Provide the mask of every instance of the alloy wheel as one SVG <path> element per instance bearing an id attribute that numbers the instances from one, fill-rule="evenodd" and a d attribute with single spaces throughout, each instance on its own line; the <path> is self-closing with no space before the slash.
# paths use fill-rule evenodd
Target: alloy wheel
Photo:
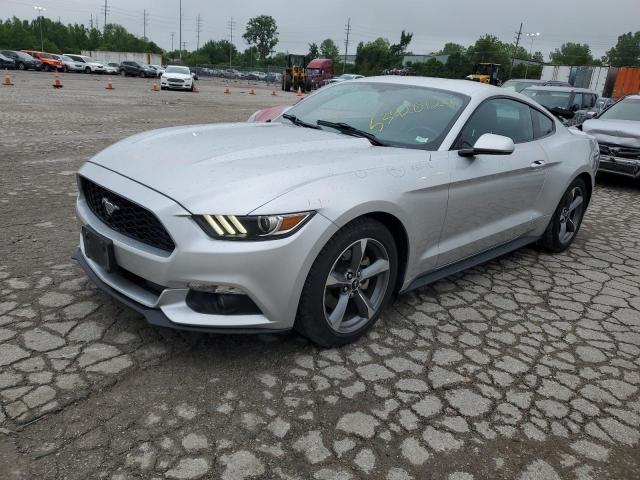
<path id="1" fill-rule="evenodd" d="M 325 282 L 324 301 L 325 318 L 332 330 L 341 333 L 349 333 L 360 329 L 370 321 L 382 306 L 389 283 L 390 271 L 389 255 L 383 244 L 372 238 L 363 238 L 353 243 L 344 250 L 335 261 Z"/>
<path id="2" fill-rule="evenodd" d="M 560 213 L 560 218 L 559 239 L 561 243 L 565 244 L 569 242 L 576 233 L 578 227 L 581 220 L 584 208 L 584 197 L 581 187 L 575 186 L 566 197 L 564 204 Z"/>

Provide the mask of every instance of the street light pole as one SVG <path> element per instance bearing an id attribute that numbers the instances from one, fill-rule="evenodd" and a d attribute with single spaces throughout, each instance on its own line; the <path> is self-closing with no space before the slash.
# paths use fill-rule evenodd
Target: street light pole
<path id="1" fill-rule="evenodd" d="M 41 51 L 44 51 L 43 36 L 43 28 L 42 24 L 43 20 L 42 12 L 46 10 L 46 8 L 38 6 L 34 6 L 34 8 L 38 13 L 39 20 L 40 26 L 41 47 Z"/>
<path id="2" fill-rule="evenodd" d="M 526 33 L 526 36 L 531 38 L 531 41 L 529 55 L 530 58 L 531 59 L 534 40 L 535 38 L 540 36 L 540 32 L 537 32 L 533 33 Z M 527 78 L 529 63 L 530 60 L 526 63 L 525 70 L 525 79 Z"/>

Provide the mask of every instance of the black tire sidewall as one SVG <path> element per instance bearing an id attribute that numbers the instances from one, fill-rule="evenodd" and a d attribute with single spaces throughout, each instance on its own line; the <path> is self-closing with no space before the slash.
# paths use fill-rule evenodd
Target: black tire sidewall
<path id="1" fill-rule="evenodd" d="M 550 223 L 545 233 L 542 241 L 542 245 L 549 250 L 556 253 L 564 251 L 571 245 L 578 235 L 587 207 L 587 190 L 585 182 L 580 178 L 576 178 L 569 186 L 564 193 L 554 213 Z M 575 233 L 570 240 L 564 243 L 560 241 L 559 236 L 560 226 L 560 216 L 567 197 L 575 187 L 580 187 L 584 201 L 581 216 L 577 224 Z"/>
<path id="2" fill-rule="evenodd" d="M 377 321 L 393 293 L 397 277 L 398 267 L 398 258 L 397 249 L 393 236 L 383 224 L 371 218 L 365 218 L 356 220 L 339 230 L 329 241 L 318 255 L 311 268 L 301 295 L 295 327 L 297 331 L 318 345 L 325 347 L 335 347 L 351 343 L 369 331 Z M 325 282 L 334 263 L 340 254 L 350 245 L 361 238 L 371 238 L 376 240 L 384 246 L 389 256 L 390 270 L 389 282 L 380 308 L 369 322 L 356 331 L 348 333 L 339 333 L 332 329 L 327 322 L 324 309 Z"/>

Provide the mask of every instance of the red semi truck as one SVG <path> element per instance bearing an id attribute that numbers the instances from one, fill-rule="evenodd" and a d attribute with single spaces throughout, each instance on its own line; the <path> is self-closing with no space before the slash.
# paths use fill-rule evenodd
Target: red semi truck
<path id="1" fill-rule="evenodd" d="M 333 68 L 334 70 L 333 60 L 324 58 L 317 58 L 319 59 L 314 59 L 306 66 L 306 75 L 311 81 L 312 89 L 316 89 L 326 85 L 329 79 L 333 78 Z"/>

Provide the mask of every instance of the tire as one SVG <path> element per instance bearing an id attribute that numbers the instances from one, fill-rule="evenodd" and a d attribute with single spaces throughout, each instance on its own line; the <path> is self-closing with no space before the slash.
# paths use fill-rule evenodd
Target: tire
<path id="1" fill-rule="evenodd" d="M 284 91 L 290 92 L 291 91 L 292 81 L 291 76 L 287 74 L 283 80 L 284 84 Z"/>
<path id="2" fill-rule="evenodd" d="M 43 69 L 45 72 L 49 72 L 51 71 L 51 67 L 49 65 L 45 64 L 43 68 Z"/>
<path id="3" fill-rule="evenodd" d="M 586 210 L 587 202 L 587 188 L 585 183 L 581 178 L 576 178 L 569 186 L 556 209 L 548 226 L 538 244 L 544 249 L 553 253 L 559 253 L 565 251 L 574 241 L 578 233 Z"/>
<path id="4" fill-rule="evenodd" d="M 123 77 L 126 77 L 126 72 L 125 70 L 121 70 L 121 72 L 120 72 Z"/>
<path id="5" fill-rule="evenodd" d="M 190 90 L 190 92 L 193 92 L 194 90 L 194 84 L 192 83 Z"/>
<path id="6" fill-rule="evenodd" d="M 142 72 L 139 72 L 138 76 L 141 78 L 144 78 L 145 76 L 144 72 L 140 71 Z"/>
<path id="7" fill-rule="evenodd" d="M 311 92 L 312 90 L 312 83 L 310 79 L 308 78 L 307 77 L 305 84 L 305 88 L 303 89 L 307 92 Z"/>
<path id="8" fill-rule="evenodd" d="M 91 74 L 91 70 L 90 67 L 86 67 L 84 71 L 85 74 Z"/>
<path id="9" fill-rule="evenodd" d="M 300 300 L 294 329 L 316 344 L 323 347 L 336 347 L 352 343 L 373 327 L 391 296 L 395 286 L 398 268 L 398 258 L 396 246 L 392 235 L 384 225 L 373 219 L 363 218 L 354 221 L 341 229 L 333 236 L 318 255 L 311 268 L 304 285 Z M 372 275 L 365 279 L 357 274 L 373 264 L 382 265 L 383 270 L 376 273 L 372 270 Z M 365 246 L 363 256 L 357 253 L 362 250 L 363 241 Z M 362 262 L 353 261 L 361 257 Z M 333 285 L 326 285 L 329 280 Z"/>
<path id="10" fill-rule="evenodd" d="M 24 71 L 25 69 L 25 64 L 21 62 L 20 61 L 17 65 L 17 69 L 20 70 Z"/>

